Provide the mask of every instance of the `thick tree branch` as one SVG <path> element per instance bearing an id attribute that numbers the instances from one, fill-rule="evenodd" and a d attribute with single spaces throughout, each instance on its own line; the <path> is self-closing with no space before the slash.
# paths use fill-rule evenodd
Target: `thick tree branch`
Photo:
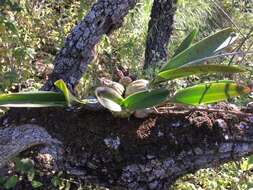
<path id="1" fill-rule="evenodd" d="M 158 62 L 167 60 L 168 55 L 167 50 L 167 48 L 173 28 L 174 19 L 174 15 L 176 10 L 176 4 L 177 0 L 154 0 L 153 6 L 152 9 L 151 18 L 149 24 L 148 34 L 146 42 L 145 61 L 144 65 L 144 69 L 145 69 L 158 63 Z"/>
<path id="2" fill-rule="evenodd" d="M 71 31 L 66 40 L 64 46 L 61 50 L 57 55 L 54 61 L 54 70 L 49 79 L 44 86 L 42 90 L 54 90 L 53 82 L 59 79 L 63 79 L 67 84 L 71 91 L 73 91 L 74 87 L 79 81 L 83 74 L 86 70 L 87 66 L 92 60 L 94 56 L 94 48 L 95 46 L 104 34 L 110 34 L 114 30 L 121 26 L 124 18 L 127 14 L 129 10 L 135 6 L 136 0 L 98 0 L 93 6 L 90 11 L 82 21 Z"/>
<path id="3" fill-rule="evenodd" d="M 224 112 L 220 113 L 211 113 L 196 111 L 189 113 L 172 113 L 160 115 L 154 115 L 148 118 L 142 120 L 133 118 L 122 119 L 113 117 L 108 111 L 91 112 L 84 110 L 74 110 L 70 111 L 59 109 L 36 109 L 27 111 L 22 113 L 13 111 L 4 117 L 2 121 L 6 120 L 11 121 L 10 125 L 17 125 L 31 121 L 46 128 L 54 137 L 63 142 L 65 152 L 63 157 L 64 161 L 60 168 L 82 178 L 84 182 L 90 182 L 117 189 L 129 189 L 133 190 L 142 189 L 147 189 L 166 190 L 180 176 L 187 173 L 194 172 L 201 168 L 211 167 L 216 166 L 225 162 L 238 159 L 249 154 L 253 153 L 253 124 L 252 117 L 247 116 L 242 117 Z M 12 134 L 5 133 L 5 137 L 0 138 L 1 145 L 8 136 L 14 138 Z M 5 152 L 12 151 L 7 142 L 1 150 L 5 149 Z M 21 136 L 25 134 L 19 127 L 20 134 L 15 136 Z M 47 141 L 45 136 L 44 142 Z"/>

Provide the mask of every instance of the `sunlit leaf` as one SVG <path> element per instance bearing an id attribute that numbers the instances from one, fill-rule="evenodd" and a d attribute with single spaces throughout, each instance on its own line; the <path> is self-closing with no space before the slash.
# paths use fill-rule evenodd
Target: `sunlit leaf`
<path id="1" fill-rule="evenodd" d="M 34 179 L 31 183 L 32 187 L 34 188 L 38 188 L 44 185 L 40 182 L 35 180 Z"/>
<path id="2" fill-rule="evenodd" d="M 95 94 L 97 98 L 99 103 L 106 108 L 110 110 L 115 112 L 119 112 L 122 111 L 121 105 L 123 100 L 123 97 L 115 90 L 111 88 L 107 87 L 99 87 L 95 90 Z"/>
<path id="3" fill-rule="evenodd" d="M 186 49 L 191 45 L 193 40 L 195 37 L 197 33 L 197 30 L 196 29 L 192 31 L 182 42 L 179 47 L 175 50 L 175 55 L 174 53 L 173 57 L 180 53 Z"/>
<path id="4" fill-rule="evenodd" d="M 169 91 L 166 89 L 156 89 L 154 90 L 148 90 L 140 92 L 135 93 L 127 97 L 126 98 L 123 102 L 124 107 L 130 110 L 134 110 L 147 108 L 155 106 L 165 101 L 168 95 L 169 95 Z"/>
<path id="5" fill-rule="evenodd" d="M 171 102 L 192 105 L 196 105 L 207 104 L 225 100 L 234 97 L 250 93 L 250 88 L 246 86 L 239 85 L 235 83 L 232 81 L 220 81 L 216 82 L 212 82 L 204 84 L 201 84 L 186 88 L 182 90 L 180 90 L 171 98 Z"/>
<path id="6" fill-rule="evenodd" d="M 35 92 L 26 92 L 7 94 L 1 94 L 0 97 L 0 106 L 7 107 L 50 107 L 67 106 L 67 104 L 64 95 L 61 93 L 52 92 L 44 91 L 39 91 Z"/>
<path id="7" fill-rule="evenodd" d="M 63 80 L 58 80 L 53 84 L 60 90 L 61 90 L 65 98 L 67 105 L 70 106 L 77 103 L 83 103 L 74 96 L 71 93 L 68 89 L 67 86 Z"/>
<path id="8" fill-rule="evenodd" d="M 88 101 L 84 100 L 80 100 L 75 97 L 71 94 L 67 88 L 66 84 L 61 80 L 59 80 L 55 82 L 56 87 L 62 92 L 39 91 L 31 92 L 25 92 L 6 94 L 1 94 L 0 97 L 0 106 L 5 107 L 55 107 L 70 106 L 76 104 L 84 104 Z"/>
<path id="9" fill-rule="evenodd" d="M 186 77 L 192 75 L 208 74 L 215 73 L 239 73 L 248 71 L 244 69 L 239 67 L 233 66 L 209 64 L 204 64 L 206 65 L 193 65 L 185 66 L 174 69 L 172 69 L 160 72 L 156 80 L 157 82 L 161 82 L 178 78 Z"/>
<path id="10" fill-rule="evenodd" d="M 233 31 L 231 28 L 227 28 L 212 35 L 207 37 L 204 39 L 194 44 L 177 55 L 171 59 L 168 63 L 163 66 L 162 71 L 179 67 L 184 65 L 195 60 L 196 60 L 211 56 L 223 49 L 229 45 L 234 42 L 237 37 L 232 33 Z M 202 61 L 198 62 L 201 63 Z"/>

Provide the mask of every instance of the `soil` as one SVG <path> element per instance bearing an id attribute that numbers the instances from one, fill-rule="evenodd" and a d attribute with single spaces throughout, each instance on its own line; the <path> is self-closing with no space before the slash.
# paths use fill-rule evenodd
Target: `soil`
<path id="1" fill-rule="evenodd" d="M 154 157 L 161 160 L 178 154 L 183 151 L 193 150 L 196 147 L 202 147 L 213 146 L 215 143 L 224 141 L 224 134 L 229 134 L 232 136 L 240 136 L 243 132 L 240 125 L 243 123 L 250 126 L 253 125 L 249 117 L 222 112 L 187 111 L 179 112 L 172 112 L 165 114 L 155 114 L 145 119 L 129 118 L 115 118 L 109 111 L 88 111 L 81 108 L 68 109 L 56 108 L 36 108 L 32 109 L 13 109 L 0 119 L 1 124 L 13 126 L 30 123 L 44 127 L 55 138 L 63 142 L 64 148 L 64 163 L 70 169 L 63 172 L 76 173 L 75 178 L 86 183 L 99 184 L 108 187 L 117 187 L 122 173 L 122 169 L 130 165 L 137 164 L 144 164 Z M 31 186 L 23 181 L 17 185 L 15 189 L 32 189 Z M 213 108 L 228 110 L 234 110 L 229 105 L 222 103 Z M 50 184 L 50 177 L 40 177 L 44 184 Z M 218 126 L 221 118 L 225 123 L 222 130 Z M 27 156 L 32 151 L 26 151 L 23 155 Z"/>

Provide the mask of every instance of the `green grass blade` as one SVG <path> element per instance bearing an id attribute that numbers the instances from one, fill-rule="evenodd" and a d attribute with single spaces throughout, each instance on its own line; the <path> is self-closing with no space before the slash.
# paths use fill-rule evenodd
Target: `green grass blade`
<path id="1" fill-rule="evenodd" d="M 155 106 L 165 101 L 168 95 L 169 95 L 169 91 L 166 89 L 157 89 L 153 90 L 148 90 L 140 92 L 135 93 L 125 98 L 125 99 L 123 102 L 123 106 L 127 109 L 131 110 L 135 110 L 147 108 Z"/>
<path id="2" fill-rule="evenodd" d="M 204 39 L 194 44 L 177 55 L 171 59 L 168 63 L 163 66 L 162 71 L 179 67 L 184 65 L 195 60 L 202 59 L 213 55 L 219 51 L 223 49 L 235 41 L 236 37 L 236 36 L 232 35 L 233 30 L 231 28 L 227 28 L 212 35 L 207 37 Z M 200 63 L 203 61 L 199 62 Z"/>
<path id="3" fill-rule="evenodd" d="M 19 93 L 5 94 L 1 94 L 0 97 L 0 106 L 5 107 L 58 107 L 67 106 L 64 95 L 60 93 L 44 91 L 39 91 L 37 92 L 27 92 Z"/>
<path id="4" fill-rule="evenodd" d="M 186 49 L 191 45 L 193 40 L 195 37 L 197 33 L 197 30 L 196 29 L 194 30 L 184 39 L 180 45 L 175 51 L 174 55 L 172 56 L 174 57 L 178 54 L 185 50 Z"/>
<path id="5" fill-rule="evenodd" d="M 246 69 L 235 66 L 220 65 L 214 64 L 206 64 L 204 65 L 193 65 L 185 66 L 174 69 L 167 70 L 162 72 L 158 73 L 158 78 L 157 76 L 156 82 L 163 82 L 168 80 L 172 80 L 178 78 L 187 77 L 191 75 L 211 74 L 214 73 L 239 73 L 248 71 Z"/>
<path id="6" fill-rule="evenodd" d="M 250 93 L 251 89 L 250 88 L 246 86 L 242 86 L 237 84 L 232 81 L 220 81 L 216 82 L 211 82 L 209 83 L 196 85 L 182 90 L 180 90 L 171 98 L 171 102 L 176 103 L 180 103 L 190 105 L 197 105 L 213 103 L 225 100 L 234 97 Z"/>

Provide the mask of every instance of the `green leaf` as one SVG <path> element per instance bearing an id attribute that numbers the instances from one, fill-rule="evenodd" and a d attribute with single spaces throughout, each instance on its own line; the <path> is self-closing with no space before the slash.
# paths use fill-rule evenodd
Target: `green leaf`
<path id="1" fill-rule="evenodd" d="M 16 176 L 11 176 L 11 178 L 10 176 L 6 182 L 5 181 L 4 188 L 6 189 L 10 189 L 15 187 L 18 181 L 18 177 Z"/>
<path id="2" fill-rule="evenodd" d="M 66 101 L 64 95 L 61 93 L 52 92 L 44 91 L 39 91 L 35 92 L 26 92 L 7 94 L 1 94 L 0 97 L 0 106 L 5 107 L 58 107 L 67 106 Z"/>
<path id="3" fill-rule="evenodd" d="M 207 104 L 225 100 L 229 98 L 230 98 L 250 93 L 250 88 L 246 86 L 242 86 L 237 84 L 232 81 L 219 81 L 217 82 L 212 82 L 204 84 L 201 84 L 186 88 L 182 90 L 180 90 L 171 98 L 171 102 L 176 103 L 180 103 L 190 105 L 196 105 Z"/>
<path id="4" fill-rule="evenodd" d="M 53 179 L 52 177 L 51 182 L 54 186 L 54 187 L 58 187 L 60 185 L 61 181 L 59 177 L 57 176 L 53 176 Z"/>
<path id="5" fill-rule="evenodd" d="M 147 108 L 155 106 L 165 101 L 168 95 L 169 95 L 169 91 L 166 89 L 157 89 L 153 90 L 148 90 L 135 93 L 127 97 L 126 98 L 123 102 L 124 107 L 130 110 L 135 110 Z"/>
<path id="6" fill-rule="evenodd" d="M 252 167 L 253 163 L 253 155 L 252 155 L 250 156 L 249 156 L 247 160 L 249 166 L 250 164 Z"/>
<path id="7" fill-rule="evenodd" d="M 197 30 L 196 29 L 192 31 L 182 42 L 179 47 L 175 50 L 175 55 L 174 53 L 173 57 L 180 53 L 186 49 L 191 45 L 193 40 L 195 37 L 197 33 Z"/>
<path id="8" fill-rule="evenodd" d="M 252 169 L 253 167 L 253 155 L 249 156 L 246 160 L 243 160 L 240 164 L 240 169 L 244 171 L 247 171 Z"/>
<path id="9" fill-rule="evenodd" d="M 44 185 L 40 182 L 35 180 L 34 179 L 31 183 L 32 187 L 34 188 L 38 188 Z"/>
<path id="10" fill-rule="evenodd" d="M 95 90 L 95 94 L 97 98 L 99 103 L 106 108 L 110 110 L 115 112 L 119 112 L 122 111 L 121 105 L 123 100 L 123 97 L 115 90 L 111 88 L 107 87 L 99 87 Z"/>
<path id="11" fill-rule="evenodd" d="M 60 90 L 61 90 L 61 93 L 44 91 L 28 92 L 24 92 L 8 94 L 1 94 L 0 97 L 0 106 L 7 107 L 55 107 L 70 106 L 74 104 L 84 104 L 88 101 L 84 100 L 79 100 L 71 94 L 63 80 L 59 80 L 55 82 L 55 86 Z"/>
<path id="12" fill-rule="evenodd" d="M 161 82 L 178 78 L 185 77 L 192 75 L 208 74 L 215 73 L 237 73 L 244 72 L 248 71 L 244 69 L 239 67 L 233 66 L 222 65 L 212 64 L 207 64 L 203 65 L 189 65 L 181 67 L 160 72 L 156 80 L 157 82 Z"/>
<path id="13" fill-rule="evenodd" d="M 231 28 L 227 28 L 212 35 L 207 37 L 204 39 L 194 44 L 177 55 L 171 59 L 168 63 L 163 66 L 162 71 L 179 67 L 184 65 L 195 60 L 202 59 L 213 55 L 219 51 L 223 49 L 235 41 L 236 37 L 235 35 L 232 35 L 233 30 Z M 202 61 L 198 62 L 201 63 Z"/>
<path id="14" fill-rule="evenodd" d="M 68 90 L 67 86 L 63 80 L 58 80 L 53 84 L 60 90 L 61 90 L 65 98 L 67 105 L 70 106 L 77 103 L 84 103 L 86 102 L 82 102 L 72 95 L 70 91 Z"/>
<path id="15" fill-rule="evenodd" d="M 5 181 L 5 177 L 1 176 L 0 177 L 0 189 L 2 185 L 3 185 Z"/>
<path id="16" fill-rule="evenodd" d="M 14 23 L 7 21 L 6 20 L 5 25 L 10 31 L 14 33 L 18 33 L 18 31 L 16 25 Z"/>
<path id="17" fill-rule="evenodd" d="M 30 171 L 34 171 L 34 164 L 32 160 L 28 158 L 21 159 L 17 158 L 15 160 L 15 170 L 22 173 L 28 173 Z"/>

